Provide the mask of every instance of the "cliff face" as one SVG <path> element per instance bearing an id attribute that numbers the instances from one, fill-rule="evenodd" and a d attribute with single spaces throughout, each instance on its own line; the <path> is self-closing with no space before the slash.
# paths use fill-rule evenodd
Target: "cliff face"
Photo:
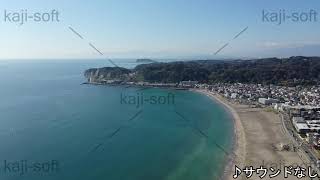
<path id="1" fill-rule="evenodd" d="M 99 82 L 111 80 L 123 81 L 127 81 L 130 80 L 131 75 L 132 71 L 128 69 L 117 67 L 106 67 L 102 68 L 93 68 L 89 69 L 84 72 L 84 76 L 88 79 L 89 82 Z"/>

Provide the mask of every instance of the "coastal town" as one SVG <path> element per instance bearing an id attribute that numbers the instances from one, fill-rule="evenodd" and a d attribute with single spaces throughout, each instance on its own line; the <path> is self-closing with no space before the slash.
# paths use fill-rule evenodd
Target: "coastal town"
<path id="1" fill-rule="evenodd" d="M 281 116 L 283 126 L 292 143 L 291 145 L 283 145 L 283 148 L 287 150 L 300 151 L 308 158 L 313 166 L 319 169 L 320 165 L 320 121 L 320 90 L 319 86 L 314 86 L 306 87 L 302 86 L 292 87 L 277 86 L 273 85 L 249 84 L 236 83 L 232 84 L 219 83 L 219 84 L 210 85 L 204 84 L 194 84 L 194 88 L 201 89 L 218 94 L 234 103 L 246 104 L 253 108 L 264 108 L 273 111 Z"/>

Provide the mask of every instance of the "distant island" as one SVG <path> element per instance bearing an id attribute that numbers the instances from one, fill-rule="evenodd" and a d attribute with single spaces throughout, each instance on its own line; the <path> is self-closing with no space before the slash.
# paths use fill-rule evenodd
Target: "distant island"
<path id="1" fill-rule="evenodd" d="M 136 62 L 139 63 L 153 63 L 158 61 L 156 61 L 151 59 L 143 58 L 141 59 L 137 59 Z"/>
<path id="2" fill-rule="evenodd" d="M 148 83 L 174 84 L 187 81 L 192 81 L 204 84 L 225 83 L 248 83 L 271 84 L 287 86 L 304 85 L 314 85 L 319 83 L 320 77 L 320 57 L 311 57 L 296 56 L 288 58 L 271 58 L 247 60 L 232 60 L 228 61 L 224 60 L 211 60 L 189 61 L 184 61 L 164 63 L 158 63 L 142 64 L 137 66 L 133 69 L 128 69 L 120 67 L 112 67 L 94 68 L 86 70 L 84 74 L 90 83 L 117 83 L 121 84 L 139 83 L 143 82 Z"/>

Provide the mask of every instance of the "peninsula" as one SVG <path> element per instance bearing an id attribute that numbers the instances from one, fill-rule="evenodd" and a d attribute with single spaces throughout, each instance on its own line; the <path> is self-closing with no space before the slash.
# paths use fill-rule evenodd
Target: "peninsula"
<path id="1" fill-rule="evenodd" d="M 84 74 L 89 83 L 116 84 L 150 84 L 154 83 L 169 86 L 176 86 L 180 83 L 190 81 L 190 83 L 183 83 L 186 85 L 193 85 L 195 82 L 203 84 L 226 83 L 245 83 L 270 84 L 287 86 L 306 85 L 314 85 L 319 83 L 320 78 L 319 74 L 320 70 L 320 57 L 308 57 L 297 56 L 293 57 L 280 59 L 278 58 L 273 58 L 246 60 L 232 60 L 228 61 L 224 60 L 213 60 L 187 61 L 163 63 L 156 62 L 148 64 L 142 64 L 137 66 L 133 69 L 127 69 L 119 67 L 114 67 L 94 68 L 86 70 Z"/>

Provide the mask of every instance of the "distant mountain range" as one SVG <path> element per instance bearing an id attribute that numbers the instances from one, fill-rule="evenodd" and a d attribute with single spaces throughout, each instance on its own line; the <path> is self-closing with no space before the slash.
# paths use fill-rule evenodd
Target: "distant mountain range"
<path id="1" fill-rule="evenodd" d="M 177 83 L 181 81 L 198 81 L 202 83 L 233 83 L 237 82 L 242 83 L 252 83 L 271 84 L 291 86 L 296 85 L 311 85 L 318 84 L 320 80 L 320 57 L 311 57 L 296 56 L 288 58 L 270 58 L 246 60 L 210 60 L 188 61 L 184 61 L 164 63 L 152 63 L 139 65 L 132 70 L 119 67 L 110 67 L 89 69 L 85 71 L 85 76 L 93 81 L 97 82 L 109 80 L 114 80 L 132 82 L 142 81 L 154 83 L 156 82 L 167 83 Z"/>

